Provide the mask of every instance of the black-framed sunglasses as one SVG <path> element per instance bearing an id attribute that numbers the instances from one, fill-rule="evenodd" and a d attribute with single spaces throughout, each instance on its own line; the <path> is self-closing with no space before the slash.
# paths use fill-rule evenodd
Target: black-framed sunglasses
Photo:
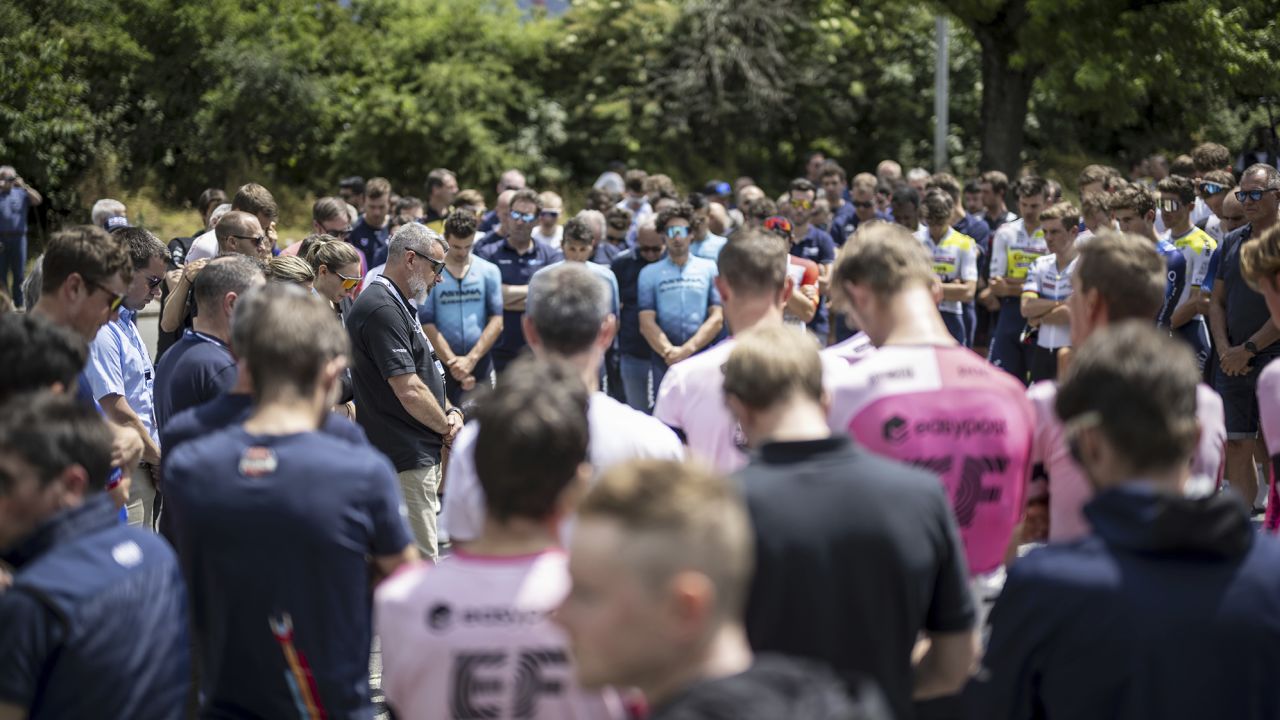
<path id="1" fill-rule="evenodd" d="M 431 264 L 433 271 L 437 276 L 441 274 L 446 266 L 446 262 L 443 260 L 436 260 L 425 254 L 412 248 L 408 248 L 409 251 L 425 260 Z"/>
<path id="2" fill-rule="evenodd" d="M 1200 184 L 1199 189 L 1202 195 L 1207 196 L 1212 196 L 1228 190 L 1228 188 L 1220 184 L 1209 182 L 1204 182 Z"/>
<path id="3" fill-rule="evenodd" d="M 87 286 L 96 290 L 100 290 L 112 297 L 109 307 L 112 313 L 118 311 L 122 305 L 126 297 L 126 293 L 115 293 L 98 282 L 90 280 L 81 276 Z"/>
<path id="4" fill-rule="evenodd" d="M 148 290 L 153 290 L 159 286 L 163 282 L 164 278 L 163 276 L 149 276 L 147 279 Z"/>
<path id="5" fill-rule="evenodd" d="M 1280 191 L 1280 188 L 1267 188 L 1263 189 L 1258 189 L 1247 191 L 1237 191 L 1235 194 L 1237 201 L 1242 203 L 1248 200 L 1256 202 L 1261 200 L 1263 196 L 1267 193 Z"/>
<path id="6" fill-rule="evenodd" d="M 353 227 L 347 227 L 347 228 L 336 230 L 326 230 L 325 233 L 339 240 L 346 240 L 353 231 Z"/>
<path id="7" fill-rule="evenodd" d="M 233 234 L 229 237 L 240 239 L 250 240 L 254 242 L 256 246 L 262 247 L 269 243 L 269 238 L 265 235 L 253 236 L 237 235 Z"/>

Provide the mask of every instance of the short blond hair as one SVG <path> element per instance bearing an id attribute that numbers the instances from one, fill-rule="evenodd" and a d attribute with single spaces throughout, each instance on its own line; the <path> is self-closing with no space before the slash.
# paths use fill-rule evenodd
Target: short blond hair
<path id="1" fill-rule="evenodd" d="M 832 270 L 832 282 L 836 284 L 848 283 L 869 287 L 878 298 L 887 299 L 914 285 L 930 288 L 936 279 L 930 257 L 922 244 L 906 229 L 895 224 L 878 223 L 859 230 L 857 242 L 846 243 Z"/>
<path id="2" fill-rule="evenodd" d="M 754 564 L 754 538 L 744 501 L 735 485 L 725 477 L 696 464 L 657 460 L 636 460 L 607 470 L 582 501 L 577 513 L 581 522 L 596 520 L 615 522 L 628 537 L 621 560 L 643 577 L 649 587 L 661 587 L 677 572 L 692 570 L 707 577 L 716 588 L 717 613 L 721 619 L 741 620 Z"/>
<path id="3" fill-rule="evenodd" d="M 852 178 L 851 187 L 855 189 L 874 191 L 879 181 L 876 176 L 868 173 L 859 173 Z"/>
<path id="4" fill-rule="evenodd" d="M 1260 285 L 1263 278 L 1274 278 L 1280 271 L 1280 225 L 1268 230 L 1255 240 L 1242 244 L 1240 252 L 1240 271 L 1247 284 L 1257 292 L 1261 292 Z"/>
<path id="5" fill-rule="evenodd" d="M 1051 220 L 1062 220 L 1064 228 L 1069 230 L 1073 227 L 1078 226 L 1081 216 L 1080 211 L 1070 202 L 1065 201 L 1054 204 L 1042 211 L 1039 218 L 1042 223 Z"/>
<path id="6" fill-rule="evenodd" d="M 817 347 L 808 334 L 798 329 L 782 325 L 764 325 L 740 335 L 724 367 L 724 391 L 726 396 L 733 396 L 745 405 L 754 409 L 763 410 L 771 408 L 797 394 L 816 402 L 821 399 L 823 391 L 822 366 Z"/>
<path id="7" fill-rule="evenodd" d="M 315 281 L 315 273 L 311 265 L 306 261 L 296 256 L 281 255 L 273 258 L 267 265 L 267 279 L 273 281 L 286 282 L 299 285 Z"/>

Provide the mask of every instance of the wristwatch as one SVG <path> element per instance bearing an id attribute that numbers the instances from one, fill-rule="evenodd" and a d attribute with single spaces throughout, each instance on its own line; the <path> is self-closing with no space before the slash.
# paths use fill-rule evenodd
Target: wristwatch
<path id="1" fill-rule="evenodd" d="M 1259 351 L 1256 345 L 1251 341 L 1246 341 L 1244 344 L 1244 348 L 1253 355 L 1257 355 Z"/>
<path id="2" fill-rule="evenodd" d="M 461 419 L 465 420 L 465 416 L 462 410 L 455 406 L 456 407 L 451 407 L 446 411 L 446 415 L 453 413 L 457 413 Z"/>

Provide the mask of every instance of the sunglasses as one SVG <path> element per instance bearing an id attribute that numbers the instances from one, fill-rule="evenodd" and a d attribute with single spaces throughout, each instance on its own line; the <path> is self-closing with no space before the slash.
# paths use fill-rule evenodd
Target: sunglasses
<path id="1" fill-rule="evenodd" d="M 663 251 L 663 247 L 659 246 L 650 246 L 638 245 L 637 250 L 639 253 L 647 255 L 654 254 L 659 254 Z"/>
<path id="2" fill-rule="evenodd" d="M 431 264 L 434 274 L 438 276 L 443 270 L 446 264 L 444 260 L 436 260 L 425 254 L 412 248 L 408 248 L 410 252 L 424 259 Z"/>
<path id="3" fill-rule="evenodd" d="M 510 213 L 510 219 L 527 223 L 533 222 L 537 216 L 533 213 L 522 213 L 512 210 Z"/>
<path id="4" fill-rule="evenodd" d="M 263 246 L 268 243 L 268 239 L 266 235 L 254 236 L 233 235 L 233 234 L 229 237 L 240 239 L 251 240 L 258 246 Z"/>
<path id="5" fill-rule="evenodd" d="M 789 219 L 781 216 L 771 216 L 765 220 L 764 225 L 765 229 L 788 238 L 792 235 L 793 227 Z"/>
<path id="6" fill-rule="evenodd" d="M 864 209 L 868 209 L 874 207 L 875 203 L 871 201 L 852 201 L 852 205 L 856 208 Z"/>
<path id="7" fill-rule="evenodd" d="M 126 294 L 122 293 L 114 293 L 104 286 L 97 282 L 89 280 L 85 277 L 84 281 L 86 285 L 96 290 L 100 290 L 111 296 L 111 301 L 109 306 L 111 314 L 117 312 L 120 308 L 125 300 Z"/>
<path id="8" fill-rule="evenodd" d="M 353 229 L 351 226 L 346 228 L 337 230 L 325 230 L 325 233 L 334 237 L 335 239 L 344 240 L 352 233 Z"/>
<path id="9" fill-rule="evenodd" d="M 791 202 L 792 206 L 800 210 L 809 210 L 813 208 L 814 203 L 812 200 L 800 199 L 792 199 Z"/>
<path id="10" fill-rule="evenodd" d="M 351 290 L 360 282 L 362 278 L 361 276 L 351 277 L 335 272 L 335 273 L 342 281 L 342 290 Z"/>
<path id="11" fill-rule="evenodd" d="M 149 290 L 153 290 L 159 286 L 164 280 L 163 276 L 151 276 L 147 278 L 147 285 Z"/>
<path id="12" fill-rule="evenodd" d="M 671 239 L 684 239 L 688 237 L 690 233 L 690 229 L 689 226 L 670 226 L 665 229 L 665 236 Z"/>
<path id="13" fill-rule="evenodd" d="M 1182 208 L 1183 204 L 1179 200 L 1166 198 L 1159 199 L 1158 206 L 1162 212 L 1176 212 Z"/>
<path id="14" fill-rule="evenodd" d="M 1202 195 L 1208 196 L 1215 195 L 1226 191 L 1228 188 L 1222 185 L 1210 182 L 1203 182 L 1198 188 Z"/>
<path id="15" fill-rule="evenodd" d="M 1259 189 L 1248 191 L 1237 191 L 1235 194 L 1236 200 L 1242 203 L 1248 200 L 1256 202 L 1261 200 L 1266 193 L 1275 192 L 1280 188 L 1267 188 L 1265 189 Z"/>
<path id="16" fill-rule="evenodd" d="M 561 215 L 561 211 L 557 210 L 544 210 L 540 212 L 541 217 L 553 218 L 557 218 Z"/>

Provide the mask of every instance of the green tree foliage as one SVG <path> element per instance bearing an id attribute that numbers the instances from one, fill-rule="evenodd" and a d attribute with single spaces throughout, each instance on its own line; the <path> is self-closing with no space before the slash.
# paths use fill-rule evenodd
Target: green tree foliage
<path id="1" fill-rule="evenodd" d="M 251 178 L 302 193 L 329 192 L 340 174 L 387 175 L 403 192 L 416 193 L 430 168 L 444 165 L 485 190 L 505 166 L 523 167 L 539 185 L 581 185 L 615 159 L 669 174 L 688 185 L 747 172 L 773 188 L 797 173 L 805 149 L 821 149 L 856 173 L 887 157 L 925 166 L 932 154 L 934 11 L 953 16 L 949 147 L 954 171 L 973 171 L 981 164 L 1014 169 L 1025 158 L 1050 151 L 1104 156 L 1186 148 L 1195 139 L 1220 139 L 1237 147 L 1280 92 L 1280 33 L 1273 0 L 940 0 L 933 5 L 897 0 L 579 0 L 561 17 L 521 13 L 511 0 L 6 0 L 0 4 L 0 161 L 16 164 L 64 215 L 83 213 L 79 196 L 117 187 L 152 187 L 171 199 L 189 199 L 207 185 L 230 187 Z"/>

